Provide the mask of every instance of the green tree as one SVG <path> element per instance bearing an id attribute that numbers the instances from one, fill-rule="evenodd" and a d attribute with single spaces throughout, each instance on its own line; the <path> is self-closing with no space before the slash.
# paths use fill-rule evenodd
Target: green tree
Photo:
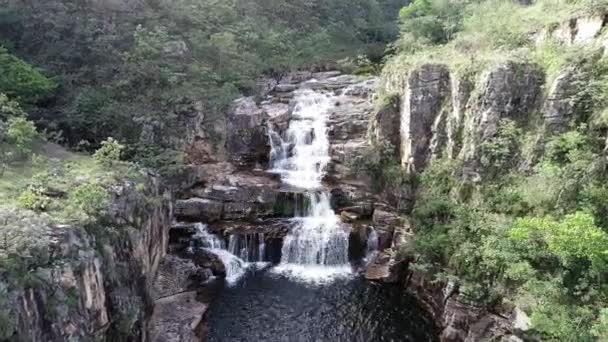
<path id="1" fill-rule="evenodd" d="M 0 92 L 5 94 L 12 98 L 18 99 L 21 103 L 28 104 L 34 104 L 40 100 L 49 97 L 55 89 L 56 85 L 42 74 L 41 72 L 25 62 L 9 53 L 6 48 L 0 46 Z"/>

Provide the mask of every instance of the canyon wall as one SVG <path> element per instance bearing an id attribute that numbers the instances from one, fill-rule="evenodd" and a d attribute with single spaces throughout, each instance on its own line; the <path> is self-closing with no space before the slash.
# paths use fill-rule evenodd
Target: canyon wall
<path id="1" fill-rule="evenodd" d="M 118 341 L 147 340 L 147 320 L 152 307 L 151 286 L 167 249 L 169 228 L 172 216 L 172 201 L 170 196 L 153 176 L 148 176 L 143 189 L 130 182 L 112 188 L 109 212 L 107 216 L 83 226 L 55 225 L 48 217 L 21 210 L 10 210 L 1 213 L 5 224 L 24 226 L 37 234 L 34 238 L 48 244 L 43 248 L 49 252 L 45 264 L 28 271 L 9 270 L 0 281 L 4 302 L 3 309 L 9 308 L 10 313 L 1 324 L 12 341 L 81 341 L 104 340 Z"/>

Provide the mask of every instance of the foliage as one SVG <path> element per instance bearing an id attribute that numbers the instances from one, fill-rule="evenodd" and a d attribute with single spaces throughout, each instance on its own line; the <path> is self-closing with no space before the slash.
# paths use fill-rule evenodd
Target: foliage
<path id="1" fill-rule="evenodd" d="M 27 209 L 38 211 L 45 211 L 49 206 L 51 202 L 50 197 L 46 196 L 43 189 L 39 187 L 34 187 L 30 186 L 21 193 L 18 198 L 18 202 L 21 207 Z"/>
<path id="2" fill-rule="evenodd" d="M 0 46 L 0 92 L 5 94 L 12 98 L 17 99 L 22 103 L 27 104 L 33 104 L 50 96 L 57 86 L 37 70 L 22 60 L 10 54 L 5 47 Z"/>
<path id="3" fill-rule="evenodd" d="M 605 217 L 608 194 L 605 190 L 606 174 L 605 159 L 601 156 L 596 132 L 584 125 L 546 139 L 543 157 L 528 175 L 517 172 L 522 146 L 518 142 L 521 135 L 511 122 L 502 122 L 496 135 L 484 143 L 482 150 L 492 162 L 483 163 L 482 171 L 491 170 L 496 164 L 502 167 L 475 184 L 468 184 L 462 176 L 462 165 L 456 161 L 441 159 L 434 162 L 420 175 L 414 208 L 412 213 L 415 235 L 413 251 L 425 267 L 455 278 L 460 286 L 460 295 L 475 301 L 495 305 L 513 302 L 530 315 L 534 330 L 530 333 L 542 340 L 591 340 L 605 333 L 603 310 L 607 304 L 608 289 L 604 284 L 608 276 L 606 264 L 608 260 L 608 225 Z"/>
<path id="4" fill-rule="evenodd" d="M 362 154 L 357 156 L 351 161 L 349 166 L 357 173 L 364 173 L 370 176 L 376 190 L 387 188 L 392 189 L 401 187 L 407 182 L 407 178 L 400 165 L 395 158 L 395 147 L 388 142 L 384 141 L 375 143 L 364 151 Z"/>
<path id="5" fill-rule="evenodd" d="M 9 117 L 6 135 L 6 139 L 8 143 L 13 145 L 24 155 L 29 154 L 33 143 L 39 136 L 33 123 L 24 117 Z"/>
<path id="6" fill-rule="evenodd" d="M 415 0 L 407 6 L 402 8 L 400 12 L 401 28 L 402 39 L 406 39 L 409 43 L 436 44 L 444 44 L 451 40 L 456 32 L 460 30 L 461 22 L 461 12 L 467 1 L 435 0 Z"/>
<path id="7" fill-rule="evenodd" d="M 21 108 L 18 102 L 10 99 L 6 94 L 0 92 L 0 121 L 6 121 L 12 117 L 18 117 L 25 116 L 25 114 Z"/>
<path id="8" fill-rule="evenodd" d="M 102 142 L 100 148 L 94 153 L 93 158 L 102 165 L 111 166 L 117 162 L 121 160 L 122 153 L 125 147 L 113 138 L 109 136 L 109 138 Z"/>
<path id="9" fill-rule="evenodd" d="M 86 183 L 81 185 L 80 185 L 70 192 L 69 197 L 69 205 L 84 213 L 89 216 L 97 216 L 102 210 L 106 208 L 108 201 L 108 193 L 101 185 L 93 183 Z"/>
<path id="10" fill-rule="evenodd" d="M 518 160 L 519 142 L 521 139 L 522 133 L 514 121 L 507 119 L 503 119 L 499 122 L 497 134 L 481 143 L 481 164 L 487 174 L 493 177 L 502 172 L 513 168 Z"/>
<path id="11" fill-rule="evenodd" d="M 303 67 L 334 65 L 336 60 L 360 55 L 371 61 L 360 72 L 376 72 L 371 66 L 382 59 L 385 45 L 397 36 L 397 13 L 409 0 L 339 0 L 319 1 L 281 0 L 227 1 L 207 0 L 147 1 L 81 3 L 64 0 L 37 1 L 31 0 L 5 0 L 0 8 L 0 39 L 13 53 L 42 68 L 56 81 L 60 89 L 55 100 L 39 104 L 48 110 L 38 112 L 37 124 L 49 131 L 61 131 L 66 142 L 73 146 L 87 140 L 92 150 L 111 135 L 126 145 L 126 157 L 139 157 L 147 145 L 156 144 L 159 151 L 181 148 L 179 139 L 169 137 L 183 129 L 183 118 L 191 115 L 193 110 L 204 113 L 203 128 L 213 137 L 213 125 L 222 118 L 229 103 L 240 94 L 257 94 L 259 79 L 262 74 L 279 75 L 286 71 Z M 31 93 L 42 95 L 30 88 Z"/>

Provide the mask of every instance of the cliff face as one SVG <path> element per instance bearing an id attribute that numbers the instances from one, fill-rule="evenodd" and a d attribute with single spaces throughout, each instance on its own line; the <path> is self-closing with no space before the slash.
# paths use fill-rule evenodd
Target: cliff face
<path id="1" fill-rule="evenodd" d="M 383 85 L 389 93 L 394 94 L 390 103 L 399 103 L 399 110 L 391 110 L 388 104 L 372 115 L 370 126 L 373 140 L 387 141 L 400 147 L 399 159 L 405 171 L 411 174 L 420 173 L 435 160 L 441 157 L 460 160 L 464 166 L 464 176 L 474 184 L 484 179 L 488 173 L 481 162 L 485 152 L 482 144 L 497 135 L 500 121 L 509 119 L 527 133 L 538 133 L 531 149 L 537 155 L 544 139 L 554 133 L 575 127 L 584 120 L 585 104 L 581 89 L 590 77 L 582 65 L 594 61 L 570 60 L 552 75 L 547 75 L 540 65 L 517 58 L 502 58 L 474 71 L 458 69 L 442 63 L 420 63 L 397 75 L 391 74 Z M 529 327 L 529 318 L 519 309 L 491 312 L 481 304 L 468 302 L 459 295 L 458 287 L 453 284 L 432 282 L 430 275 L 411 269 L 403 279 L 409 292 L 414 292 L 433 314 L 442 330 L 441 341 L 480 341 L 491 340 L 520 341 L 518 334 Z M 542 30 L 532 35 L 535 42 L 540 44 L 550 39 L 559 45 L 583 47 L 595 52 L 590 58 L 605 58 L 607 36 L 602 33 L 607 21 L 604 15 L 575 18 L 562 24 Z M 516 167 L 521 171 L 527 171 L 537 156 L 532 155 L 518 160 Z M 400 126 L 398 132 L 389 128 L 396 124 Z"/>
<path id="2" fill-rule="evenodd" d="M 10 322 L 2 322 L 14 332 L 9 340 L 24 341 L 71 341 L 110 340 L 115 341 L 146 340 L 146 324 L 151 306 L 150 288 L 160 263 L 166 252 L 172 210 L 171 197 L 160 185 L 157 179 L 150 177 L 143 191 L 136 189 L 132 182 L 113 188 L 110 212 L 107 218 L 83 227 L 55 226 L 47 218 L 41 217 L 34 222 L 39 226 L 35 230 L 48 237 L 48 263 L 20 276 L 24 279 L 17 279 L 14 274 L 0 280 L 0 287 L 6 290 L 7 304 L 11 311 Z M 6 221 L 19 220 L 34 213 L 17 211 L 2 213 Z"/>

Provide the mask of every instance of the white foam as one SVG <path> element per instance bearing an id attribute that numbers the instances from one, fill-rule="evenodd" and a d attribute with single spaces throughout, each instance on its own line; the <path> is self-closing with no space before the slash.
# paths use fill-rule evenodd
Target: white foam
<path id="1" fill-rule="evenodd" d="M 338 279 L 347 279 L 355 277 L 350 266 L 351 265 L 339 265 L 335 266 L 317 265 L 287 264 L 280 264 L 271 269 L 270 273 L 277 275 L 285 276 L 289 278 L 297 281 L 316 285 L 320 285 L 330 283 Z"/>

